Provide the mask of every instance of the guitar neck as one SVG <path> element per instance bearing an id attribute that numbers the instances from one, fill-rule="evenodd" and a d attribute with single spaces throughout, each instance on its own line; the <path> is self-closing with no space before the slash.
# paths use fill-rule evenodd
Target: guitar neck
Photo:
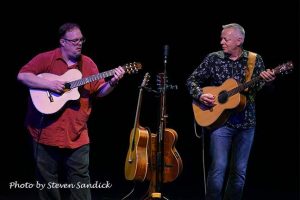
<path id="1" fill-rule="evenodd" d="M 97 80 L 106 78 L 114 75 L 114 70 L 117 68 L 100 73 L 93 75 L 80 79 L 72 81 L 66 84 L 66 88 L 71 89 L 78 87 L 83 85 Z M 142 68 L 142 67 L 141 63 L 137 62 L 133 62 L 133 63 L 126 64 L 121 66 L 125 72 L 126 73 L 133 73 Z"/>
<path id="2" fill-rule="evenodd" d="M 137 105 L 135 118 L 133 130 L 134 132 L 134 136 L 136 133 L 136 131 L 139 127 L 139 122 L 141 107 L 142 99 L 143 89 L 147 84 L 149 80 L 150 76 L 149 73 L 146 73 L 144 77 L 143 81 L 139 90 L 138 100 Z M 131 150 L 134 150 L 135 138 L 135 137 L 136 136 L 132 137 L 132 143 L 131 141 L 132 147 L 131 145 Z"/>
<path id="3" fill-rule="evenodd" d="M 257 81 L 262 80 L 264 80 L 259 76 L 257 77 L 256 77 L 245 83 L 241 84 L 237 87 L 232 89 L 233 90 L 230 90 L 227 92 L 228 96 L 232 96 L 248 88 L 253 86 Z"/>
<path id="4" fill-rule="evenodd" d="M 70 86 L 70 89 L 72 89 L 86 84 L 94 81 L 108 77 L 113 76 L 114 72 L 114 69 L 107 71 L 93 75 L 80 79 L 73 81 L 69 82 Z M 123 70 L 125 67 L 122 66 Z"/>
<path id="5" fill-rule="evenodd" d="M 264 81 L 264 79 L 259 76 L 256 77 L 245 83 L 241 84 L 235 88 L 227 92 L 228 97 L 229 96 L 233 96 L 233 95 L 242 91 L 248 88 L 253 86 L 257 81 Z M 290 61 L 288 62 L 278 66 L 273 69 L 273 72 L 275 75 L 284 73 L 285 71 L 286 73 L 292 69 L 293 69 L 293 63 Z"/>
<path id="6" fill-rule="evenodd" d="M 135 119 L 134 124 L 134 130 L 138 128 L 139 126 L 139 121 L 141 108 L 142 98 L 143 91 L 144 87 L 146 87 L 148 83 L 150 78 L 150 74 L 147 72 L 144 76 L 144 78 L 140 88 L 139 91 L 138 99 L 137 104 Z"/>
<path id="7" fill-rule="evenodd" d="M 139 126 L 139 122 L 140 114 L 141 106 L 142 98 L 143 88 L 141 87 L 139 91 L 139 94 L 138 99 L 136 112 L 134 124 L 134 129 L 135 129 Z"/>

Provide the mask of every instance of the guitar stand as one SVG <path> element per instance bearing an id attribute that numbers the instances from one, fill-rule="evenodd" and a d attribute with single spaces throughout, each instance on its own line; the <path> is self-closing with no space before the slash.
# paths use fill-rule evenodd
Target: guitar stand
<path id="1" fill-rule="evenodd" d="M 160 199 L 169 200 L 167 197 L 163 196 L 159 189 L 158 189 L 157 185 L 161 185 L 163 183 L 163 179 L 164 157 L 164 148 L 163 150 L 164 142 L 164 133 L 166 129 L 166 124 L 165 126 L 167 114 L 165 112 L 165 102 L 166 90 L 169 89 L 177 89 L 177 86 L 169 85 L 170 84 L 167 85 L 166 75 L 167 73 L 166 69 L 169 50 L 169 46 L 165 44 L 164 49 L 164 72 L 159 74 L 158 78 L 159 78 L 160 82 L 159 86 L 159 90 L 157 91 L 147 87 L 145 88 L 148 92 L 152 92 L 155 94 L 159 94 L 161 103 L 160 104 L 160 120 L 159 127 L 156 140 L 157 140 L 157 147 L 155 148 L 156 152 L 155 155 L 156 159 L 155 166 L 156 164 L 155 175 L 156 173 L 155 180 L 156 184 L 155 185 L 156 189 L 152 190 L 151 183 L 149 189 L 146 194 L 148 196 L 143 200 L 156 200 Z M 154 181 L 152 177 L 151 182 Z"/>
<path id="2" fill-rule="evenodd" d="M 166 197 L 164 196 L 162 196 L 162 194 L 158 192 L 153 192 L 155 193 L 150 193 L 152 194 L 144 199 L 145 200 L 154 200 L 161 199 L 170 200 Z"/>

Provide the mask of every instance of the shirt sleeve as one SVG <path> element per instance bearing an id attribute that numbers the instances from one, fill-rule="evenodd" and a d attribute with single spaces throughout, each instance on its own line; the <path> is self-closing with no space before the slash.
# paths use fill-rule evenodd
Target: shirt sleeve
<path id="1" fill-rule="evenodd" d="M 193 72 L 189 77 L 187 80 L 186 84 L 189 92 L 192 97 L 197 100 L 199 99 L 202 94 L 202 87 L 204 83 L 205 82 L 209 79 L 210 73 L 209 64 L 210 56 L 207 56 L 201 63 Z"/>
<path id="2" fill-rule="evenodd" d="M 253 73 L 253 76 L 251 77 L 256 77 L 260 76 L 260 73 L 265 70 L 265 66 L 262 58 L 260 55 L 257 55 L 256 61 Z M 261 80 L 262 81 L 257 81 L 257 82 L 253 88 L 253 91 L 251 91 L 255 93 L 257 92 L 262 89 L 262 88 L 265 84 L 265 81 Z"/>
<path id="3" fill-rule="evenodd" d="M 47 71 L 47 67 L 46 63 L 49 63 L 49 57 L 45 56 L 45 54 L 41 53 L 32 58 L 29 62 L 22 67 L 19 72 L 21 73 L 25 73 L 27 72 L 31 73 L 36 74 L 36 75 Z"/>

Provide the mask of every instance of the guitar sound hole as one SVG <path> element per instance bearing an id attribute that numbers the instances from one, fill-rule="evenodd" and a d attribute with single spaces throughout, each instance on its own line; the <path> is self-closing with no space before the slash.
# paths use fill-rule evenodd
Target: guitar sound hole
<path id="1" fill-rule="evenodd" d="M 225 104 L 223 103 L 227 102 L 228 98 L 228 94 L 227 91 L 221 91 L 218 97 L 218 102 L 222 104 Z"/>
<path id="2" fill-rule="evenodd" d="M 71 86 L 71 84 L 69 83 L 65 83 L 65 88 L 63 89 L 68 90 L 70 90 Z"/>

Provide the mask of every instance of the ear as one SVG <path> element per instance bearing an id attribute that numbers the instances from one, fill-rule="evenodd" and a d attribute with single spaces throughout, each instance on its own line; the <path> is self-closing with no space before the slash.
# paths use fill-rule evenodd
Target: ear
<path id="1" fill-rule="evenodd" d="M 60 46 L 64 46 L 66 41 L 65 40 L 61 38 L 59 41 L 60 45 Z"/>
<path id="2" fill-rule="evenodd" d="M 240 46 L 244 43 L 242 42 L 244 42 L 242 37 L 238 37 L 237 42 L 239 47 Z"/>

